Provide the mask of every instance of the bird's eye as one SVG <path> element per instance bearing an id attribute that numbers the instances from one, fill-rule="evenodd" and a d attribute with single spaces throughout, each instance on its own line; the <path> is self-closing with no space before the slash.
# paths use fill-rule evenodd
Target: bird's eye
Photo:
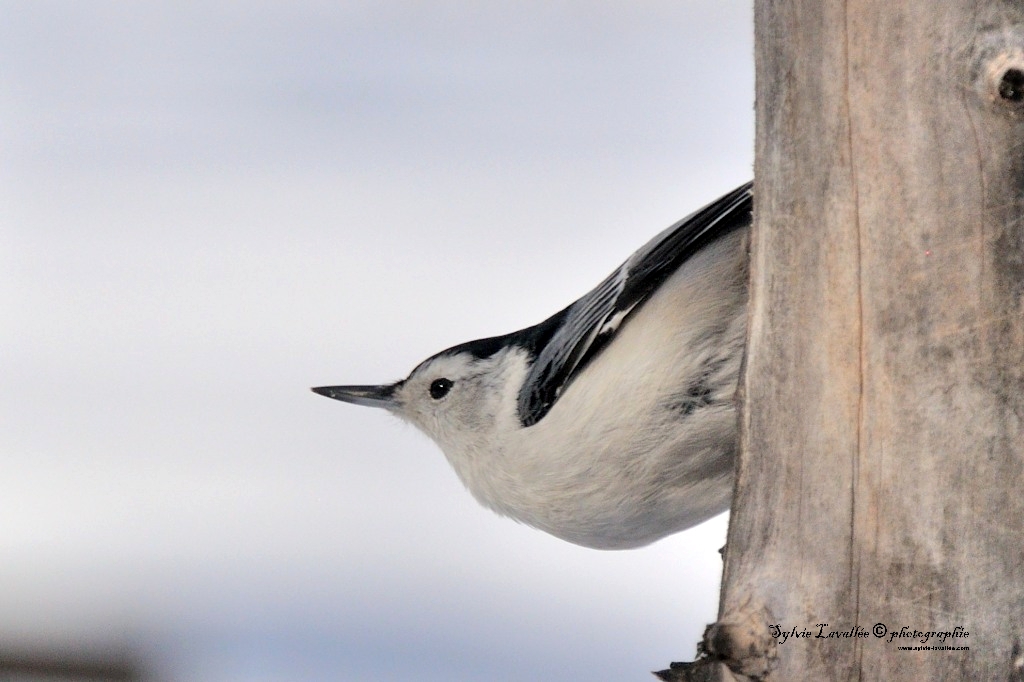
<path id="1" fill-rule="evenodd" d="M 430 394 L 433 399 L 438 400 L 444 397 L 449 392 L 453 385 L 452 381 L 446 378 L 440 378 L 434 380 L 431 384 L 429 390 Z"/>

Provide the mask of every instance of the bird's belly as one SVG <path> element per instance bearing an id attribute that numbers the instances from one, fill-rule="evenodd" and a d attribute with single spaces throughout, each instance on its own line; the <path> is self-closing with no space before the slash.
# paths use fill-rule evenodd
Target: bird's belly
<path id="1" fill-rule="evenodd" d="M 505 488 L 485 503 L 505 514 L 578 545 L 604 549 L 622 549 L 642 546 L 697 524 L 728 509 L 732 492 L 735 449 L 735 411 L 730 404 L 706 408 L 707 414 L 682 427 L 671 413 L 646 424 L 630 424 L 635 440 L 624 444 L 611 433 L 580 434 L 571 451 L 521 453 L 520 462 L 503 476 Z"/>
<path id="2" fill-rule="evenodd" d="M 565 390 L 542 420 L 525 429 L 505 428 L 506 440 L 498 444 L 486 461 L 486 489 L 475 491 L 479 499 L 492 508 L 576 544 L 609 549 L 638 547 L 695 525 L 729 508 L 738 431 L 734 399 L 746 333 L 746 257 L 741 233 L 725 238 L 682 267 L 624 324 L 614 339 Z"/>

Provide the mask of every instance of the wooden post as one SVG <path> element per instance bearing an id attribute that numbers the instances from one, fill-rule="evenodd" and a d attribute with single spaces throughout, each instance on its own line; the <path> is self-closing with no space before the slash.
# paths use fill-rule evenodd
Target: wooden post
<path id="1" fill-rule="evenodd" d="M 735 673 L 766 680 L 1024 680 L 1024 3 L 1000 0 L 901 2 L 886 0 L 756 0 L 757 126 L 749 345 L 741 393 L 742 452 L 729 535 L 719 622 L 710 629 L 703 646 Z"/>

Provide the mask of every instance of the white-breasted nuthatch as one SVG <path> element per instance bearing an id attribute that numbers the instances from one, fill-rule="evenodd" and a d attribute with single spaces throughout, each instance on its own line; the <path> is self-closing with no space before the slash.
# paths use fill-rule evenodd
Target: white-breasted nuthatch
<path id="1" fill-rule="evenodd" d="M 748 257 L 747 243 L 752 207 L 752 183 L 747 183 L 671 226 L 646 244 L 592 291 L 540 324 L 506 335 L 467 342 L 442 351 L 419 364 L 406 379 L 385 385 L 320 387 L 311 389 L 322 395 L 354 404 L 384 408 L 418 427 L 439 445 L 455 471 L 476 499 L 493 510 L 577 544 L 606 550 L 638 547 L 687 528 L 729 508 L 738 430 L 734 398 L 745 343 Z"/>

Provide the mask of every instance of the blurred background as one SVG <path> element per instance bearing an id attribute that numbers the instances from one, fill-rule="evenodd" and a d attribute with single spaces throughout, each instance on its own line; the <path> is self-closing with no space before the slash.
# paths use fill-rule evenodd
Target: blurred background
<path id="1" fill-rule="evenodd" d="M 753 143 L 752 15 L 749 4 L 704 0 L 649 2 L 32 2 L 0 2 L 0 673 L 46 678 L 192 680 L 648 680 L 648 671 L 691 656 L 705 624 L 715 618 L 726 516 L 638 551 L 602 552 L 573 546 L 478 508 L 430 441 L 388 415 L 317 397 L 309 386 L 392 381 L 441 348 L 537 323 L 588 290 L 657 231 L 752 176 Z"/>

